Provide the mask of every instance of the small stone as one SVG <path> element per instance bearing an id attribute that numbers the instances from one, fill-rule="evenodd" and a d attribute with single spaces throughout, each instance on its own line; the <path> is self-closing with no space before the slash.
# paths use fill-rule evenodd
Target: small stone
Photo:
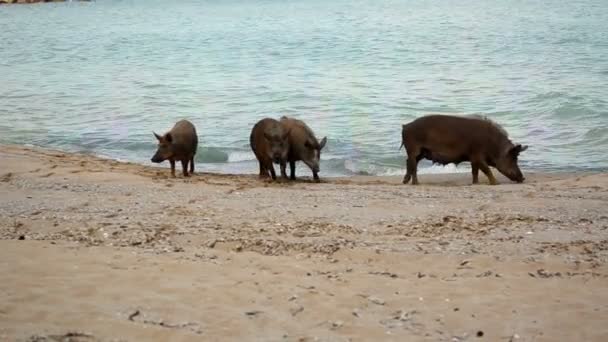
<path id="1" fill-rule="evenodd" d="M 18 240 L 25 240 L 25 235 L 20 235 L 18 238 Z"/>
<path id="2" fill-rule="evenodd" d="M 377 297 L 368 297 L 369 301 L 375 304 L 380 305 L 385 305 L 385 301 L 384 300 Z"/>
<path id="3" fill-rule="evenodd" d="M 295 316 L 303 311 L 304 311 L 304 307 L 300 305 L 299 306 L 292 308 L 289 310 L 291 315 L 294 316 Z"/>
<path id="4" fill-rule="evenodd" d="M 484 336 L 484 332 L 480 330 L 480 332 L 479 330 L 476 334 L 477 337 L 482 337 Z"/>
<path id="5" fill-rule="evenodd" d="M 344 323 L 341 321 L 334 321 L 336 322 L 332 322 L 332 329 L 337 329 L 343 326 Z"/>

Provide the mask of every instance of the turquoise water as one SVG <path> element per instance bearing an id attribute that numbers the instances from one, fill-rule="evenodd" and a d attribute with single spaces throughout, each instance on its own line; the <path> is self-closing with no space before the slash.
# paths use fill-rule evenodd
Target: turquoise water
<path id="1" fill-rule="evenodd" d="M 199 170 L 245 173 L 258 172 L 247 142 L 252 124 L 266 116 L 291 115 L 306 120 L 319 136 L 330 139 L 322 157 L 322 175 L 403 174 L 404 150 L 399 151 L 401 125 L 425 113 L 484 113 L 503 125 L 517 141 L 531 146 L 520 159 L 524 170 L 607 170 L 608 162 L 608 0 L 561 1 L 481 0 L 442 1 L 438 0 L 300 1 L 259 0 L 207 1 L 100 1 L 95 2 L 0 6 L 0 143 L 27 144 L 88 153 L 148 164 L 156 146 L 152 131 L 164 132 L 179 118 L 189 118 L 198 128 L 202 145 L 197 160 Z M 455 171 L 453 167 L 442 168 L 425 163 L 425 172 Z"/>

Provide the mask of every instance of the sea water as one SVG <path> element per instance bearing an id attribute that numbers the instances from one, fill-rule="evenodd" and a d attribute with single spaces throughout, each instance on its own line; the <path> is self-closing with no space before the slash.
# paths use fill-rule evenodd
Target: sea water
<path id="1" fill-rule="evenodd" d="M 201 145 L 196 159 L 198 170 L 238 173 L 256 173 L 258 169 L 248 141 L 251 128 L 260 118 L 287 115 L 305 120 L 319 137 L 328 136 L 328 144 L 322 155 L 321 176 L 403 174 L 405 151 L 400 149 L 401 125 L 427 113 L 482 113 L 504 126 L 513 140 L 531 146 L 521 157 L 522 169 L 539 171 L 608 170 L 608 0 L 489 1 L 485 0 L 370 0 L 366 1 L 324 0 L 210 0 L 206 1 L 100 0 L 93 2 L 79 2 L 0 6 L 0 143 L 30 145 L 87 153 L 148 164 L 157 144 L 151 132 L 165 133 L 177 119 L 188 118 L 198 127 Z M 454 172 L 462 168 L 434 166 L 424 161 L 421 172 Z M 301 166 L 298 174 L 311 173 Z"/>

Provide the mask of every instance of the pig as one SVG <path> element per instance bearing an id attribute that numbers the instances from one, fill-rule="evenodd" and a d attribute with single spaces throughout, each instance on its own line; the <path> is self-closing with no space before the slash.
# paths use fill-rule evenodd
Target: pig
<path id="1" fill-rule="evenodd" d="M 195 127 L 192 123 L 186 120 L 181 120 L 176 123 L 172 129 L 163 136 L 153 133 L 158 141 L 158 148 L 151 161 L 155 163 L 160 163 L 168 159 L 171 166 L 171 175 L 175 178 L 175 161 L 181 161 L 184 177 L 189 177 L 194 171 L 194 157 L 197 151 L 198 143 L 198 139 Z M 190 163 L 190 172 L 187 171 L 188 163 Z"/>
<path id="2" fill-rule="evenodd" d="M 289 129 L 289 143 L 290 147 L 288 157 L 290 165 L 290 179 L 295 180 L 296 161 L 302 161 L 312 170 L 313 178 L 316 182 L 320 181 L 318 174 L 320 171 L 320 159 L 321 151 L 326 144 L 328 138 L 324 137 L 319 143 L 314 133 L 303 121 L 284 116 L 279 120 L 283 126 Z"/>
<path id="3" fill-rule="evenodd" d="M 273 163 L 281 164 L 280 165 L 282 179 L 287 179 L 286 170 L 286 166 L 289 147 L 289 143 L 288 139 L 289 131 L 277 120 L 270 118 L 264 118 L 255 124 L 250 135 L 250 145 L 259 163 L 259 178 L 267 178 L 270 171 L 271 180 L 276 180 L 276 176 Z"/>
<path id="4" fill-rule="evenodd" d="M 508 137 L 507 132 L 499 125 L 487 118 L 475 115 L 467 116 L 437 115 L 426 115 L 402 126 L 402 144 L 405 148 L 407 153 L 407 170 L 403 180 L 404 185 L 411 180 L 413 185 L 418 184 L 417 173 L 417 163 L 424 158 L 436 163 L 444 165 L 451 163 L 471 162 L 473 183 L 477 185 L 479 169 L 485 174 L 492 185 L 498 184 L 490 168 L 490 165 L 511 180 L 521 184 L 525 179 L 518 165 L 518 155 L 529 147 L 513 143 Z"/>

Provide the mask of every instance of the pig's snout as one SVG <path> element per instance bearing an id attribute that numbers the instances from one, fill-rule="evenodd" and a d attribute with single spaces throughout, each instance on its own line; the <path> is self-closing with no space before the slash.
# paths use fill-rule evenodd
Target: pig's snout
<path id="1" fill-rule="evenodd" d="M 156 154 L 151 158 L 151 162 L 156 163 L 160 163 L 164 161 L 164 159 L 160 156 L 157 154 Z"/>
<path id="2" fill-rule="evenodd" d="M 525 178 L 521 172 L 518 172 L 514 174 L 514 175 L 511 179 L 516 182 L 519 183 L 523 183 L 525 179 Z"/>

